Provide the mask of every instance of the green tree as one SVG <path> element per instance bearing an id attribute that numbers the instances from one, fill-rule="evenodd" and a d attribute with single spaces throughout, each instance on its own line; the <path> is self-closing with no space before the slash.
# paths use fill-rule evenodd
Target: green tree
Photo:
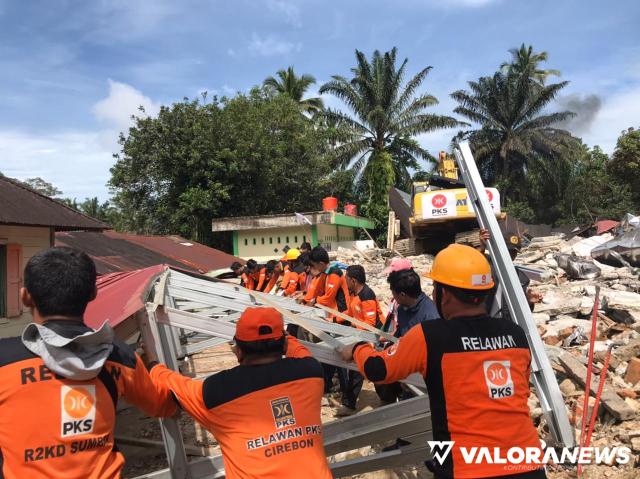
<path id="1" fill-rule="evenodd" d="M 573 116 L 572 112 L 566 111 L 551 113 L 544 113 L 560 91 L 567 85 L 567 81 L 542 86 L 532 80 L 533 68 L 529 65 L 529 70 L 522 72 L 497 72 L 492 76 L 468 82 L 469 91 L 460 90 L 450 94 L 460 105 L 453 110 L 479 126 L 474 129 L 460 132 L 457 137 L 470 140 L 483 177 L 488 183 L 496 183 L 502 190 L 503 198 L 513 201 L 521 201 L 525 195 L 523 188 L 527 169 L 536 156 L 544 156 L 557 159 L 565 146 L 573 140 L 568 132 L 554 128 L 555 124 Z"/>
<path id="2" fill-rule="evenodd" d="M 49 197 L 53 198 L 62 194 L 62 191 L 52 184 L 46 181 L 40 177 L 35 177 L 29 178 L 22 182 L 32 189 L 40 193 Z"/>
<path id="3" fill-rule="evenodd" d="M 126 137 L 121 137 L 121 152 L 117 155 L 110 182 L 113 192 L 113 201 L 121 212 L 122 228 L 130 231 L 163 234 L 177 233 L 195 240 L 218 246 L 211 234 L 211 219 L 218 217 L 271 214 L 318 209 L 322 198 L 330 193 L 332 170 L 326 158 L 328 143 L 326 132 L 301 115 L 298 104 L 286 95 L 279 95 L 268 89 L 255 88 L 249 94 L 205 103 L 186 100 L 161 109 L 157 118 L 138 118 Z"/>
<path id="4" fill-rule="evenodd" d="M 516 48 L 508 50 L 512 57 L 511 62 L 505 62 L 501 64 L 501 71 L 505 73 L 513 73 L 517 75 L 525 74 L 543 86 L 548 76 L 560 76 L 560 71 L 553 69 L 545 69 L 539 68 L 539 64 L 548 60 L 548 53 L 545 51 L 535 53 L 531 45 L 527 46 L 523 43 L 517 50 Z"/>
<path id="5" fill-rule="evenodd" d="M 609 157 L 597 146 L 590 150 L 583 144 L 582 151 L 572 164 L 572 177 L 564 195 L 565 208 L 566 212 L 565 218 L 572 223 L 586 224 L 598 219 L 615 219 L 634 209 L 629 185 L 608 173 Z"/>
<path id="6" fill-rule="evenodd" d="M 640 207 L 640 131 L 630 127 L 628 130 L 623 132 L 617 141 L 616 147 L 607 168 L 609 174 L 617 180 L 620 184 L 628 185 L 635 201 L 636 213 Z"/>
<path id="7" fill-rule="evenodd" d="M 356 50 L 356 65 L 352 70 L 352 79 L 337 75 L 320 88 L 320 93 L 330 93 L 342 100 L 351 111 L 347 113 L 334 110 L 325 110 L 324 116 L 343 127 L 338 129 L 339 139 L 333 154 L 336 166 L 343 168 L 351 167 L 362 179 L 361 185 L 366 190 L 367 178 L 371 177 L 369 169 L 373 159 L 391 162 L 393 173 L 393 184 L 406 189 L 411 179 L 410 169 L 418 169 L 421 160 L 435 161 L 433 157 L 414 139 L 416 135 L 444 128 L 460 126 L 459 122 L 451 117 L 426 113 L 426 109 L 439 103 L 435 97 L 426 93 L 418 94 L 418 89 L 425 79 L 432 67 L 427 67 L 405 82 L 407 58 L 398 66 L 396 62 L 397 48 L 383 54 L 376 50 L 369 61 L 362 52 Z M 381 183 L 386 184 L 390 178 L 380 178 Z M 380 156 L 384 152 L 391 154 Z"/>
<path id="8" fill-rule="evenodd" d="M 624 213 L 633 210 L 629 187 L 610 175 L 607 170 L 609 162 L 608 156 L 597 146 L 591 149 L 577 140 L 565 147 L 559 157 L 537 156 L 531 161 L 527 170 L 524 189 L 526 193 L 522 201 L 512 202 L 507 207 L 509 214 L 523 221 L 532 223 L 586 225 L 599 219 L 618 218 Z"/>
<path id="9" fill-rule="evenodd" d="M 305 94 L 311 85 L 316 83 L 315 79 L 312 75 L 306 74 L 299 76 L 296 75 L 292 66 L 288 66 L 287 70 L 279 70 L 276 74 L 278 78 L 271 76 L 264 80 L 263 85 L 268 88 L 271 88 L 278 93 L 287 95 L 293 100 L 298 103 L 305 112 L 311 114 L 317 113 L 323 109 L 323 103 L 322 99 L 318 97 L 303 99 Z"/>

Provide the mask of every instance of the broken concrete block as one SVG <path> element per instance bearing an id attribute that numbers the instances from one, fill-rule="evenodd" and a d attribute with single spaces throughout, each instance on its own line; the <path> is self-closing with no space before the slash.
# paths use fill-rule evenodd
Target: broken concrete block
<path id="1" fill-rule="evenodd" d="M 547 332 L 546 330 L 545 336 L 552 336 L 556 337 L 560 336 L 562 331 L 568 331 L 568 333 L 565 337 L 569 336 L 573 332 L 573 328 L 581 328 L 584 333 L 588 336 L 590 335 L 591 327 L 591 321 L 582 319 L 580 319 L 565 315 L 559 315 L 556 319 L 549 321 L 546 325 Z"/>
<path id="2" fill-rule="evenodd" d="M 585 296 L 583 297 L 582 297 L 579 311 L 581 315 L 588 315 L 592 312 L 594 304 L 595 301 L 593 297 Z"/>
<path id="3" fill-rule="evenodd" d="M 611 310 L 640 311 L 640 294 L 629 292 L 607 290 L 603 295 L 602 301 L 604 309 Z"/>
<path id="4" fill-rule="evenodd" d="M 615 370 L 620 364 L 620 360 L 612 354 L 610 357 L 609 362 L 609 370 L 611 371 L 615 371 Z M 599 352 L 594 352 L 594 358 L 598 361 L 604 363 L 606 355 L 606 351 L 597 351 Z"/>
<path id="5" fill-rule="evenodd" d="M 562 341 L 556 336 L 552 336 L 546 335 L 548 336 L 543 337 L 543 342 L 548 345 L 554 346 L 558 346 L 562 344 Z"/>
<path id="6" fill-rule="evenodd" d="M 624 400 L 619 396 L 606 384 L 605 384 L 601 399 L 603 406 L 607 410 L 618 420 L 625 420 L 633 418 L 636 414 L 636 410 L 625 401 L 634 401 L 628 398 Z M 587 369 L 578 359 L 569 353 L 565 352 L 559 356 L 559 361 L 564 367 L 567 374 L 575 380 L 583 387 L 586 383 Z M 590 387 L 592 395 L 597 394 L 598 381 L 592 380 Z"/>
<path id="7" fill-rule="evenodd" d="M 567 396 L 575 392 L 576 392 L 576 386 L 572 380 L 570 379 L 565 379 L 565 380 L 561 382 L 559 386 L 562 393 L 566 396 Z"/>
<path id="8" fill-rule="evenodd" d="M 600 236 L 594 236 L 587 238 L 582 239 L 576 243 L 572 245 L 572 251 L 578 256 L 587 257 L 591 257 L 591 252 L 595 247 L 605 243 L 614 237 L 610 234 L 607 233 Z"/>
<path id="9" fill-rule="evenodd" d="M 620 397 L 624 398 L 628 398 L 637 399 L 638 395 L 636 392 L 631 389 L 616 389 L 616 392 Z"/>
<path id="10" fill-rule="evenodd" d="M 613 350 L 613 353 L 620 361 L 627 362 L 634 358 L 640 357 L 640 339 L 634 339 L 627 344 L 618 348 Z"/>
<path id="11" fill-rule="evenodd" d="M 532 313 L 533 318 L 536 324 L 537 325 L 541 326 L 546 324 L 550 319 L 550 318 L 549 314 L 543 313 L 534 313 L 536 312 Z"/>
<path id="12" fill-rule="evenodd" d="M 580 311 L 582 301 L 582 297 L 571 296 L 557 292 L 558 291 L 551 292 L 550 290 L 544 297 L 542 302 L 535 305 L 534 311 L 537 313 L 546 313 L 553 317 L 561 314 L 576 313 Z"/>
<path id="13" fill-rule="evenodd" d="M 624 378 L 627 383 L 634 385 L 640 382 L 640 358 L 635 357 L 631 359 L 627 368 L 626 373 Z"/>

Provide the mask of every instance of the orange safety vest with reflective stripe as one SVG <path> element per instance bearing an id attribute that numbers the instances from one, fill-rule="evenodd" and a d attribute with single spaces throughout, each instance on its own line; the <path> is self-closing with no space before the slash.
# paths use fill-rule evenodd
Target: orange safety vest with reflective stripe
<path id="1" fill-rule="evenodd" d="M 82 381 L 66 379 L 53 373 L 39 356 L 35 355 L 22 344 L 21 337 L 0 339 L 0 477 L 38 479 L 54 478 L 77 479 L 109 479 L 120 477 L 125 458 L 117 450 L 114 440 L 116 406 L 119 397 L 124 397 L 128 403 L 133 404 L 152 416 L 170 416 L 176 412 L 176 404 L 168 393 L 156 388 L 140 358 L 123 342 L 115 339 L 113 350 L 96 379 Z"/>
<path id="2" fill-rule="evenodd" d="M 375 294 L 371 288 L 366 283 L 357 295 L 351 295 L 348 315 L 363 322 L 367 323 L 374 327 L 378 327 L 382 324 L 383 316 L 380 305 Z M 364 329 L 361 327 L 354 324 L 358 329 Z"/>
<path id="3" fill-rule="evenodd" d="M 342 270 L 339 267 L 335 266 L 329 269 L 326 274 L 324 288 L 324 293 L 316 298 L 317 303 L 323 305 L 341 312 L 346 312 L 349 307 L 349 302 L 350 296 L 346 282 L 346 278 Z M 343 319 L 332 315 L 328 318 L 334 322 L 343 323 Z"/>
<path id="4" fill-rule="evenodd" d="M 331 479 L 332 475 L 329 469 L 324 449 L 320 414 L 324 383 L 322 366 L 296 339 L 288 336 L 287 357 L 268 364 L 236 367 L 210 376 L 203 381 L 191 379 L 171 370 L 160 364 L 153 366 L 150 373 L 155 382 L 171 391 L 184 409 L 214 435 L 221 447 L 227 479 L 250 478 L 297 479 L 301 477 L 313 479 Z"/>
<path id="5" fill-rule="evenodd" d="M 466 464 L 461 448 L 488 447 L 491 454 L 499 447 L 501 458 L 506 458 L 509 448 L 515 447 L 540 449 L 540 440 L 530 417 L 528 404 L 531 355 L 525 334 L 521 327 L 511 321 L 486 317 L 470 317 L 446 320 L 440 319 L 421 323 L 415 326 L 396 344 L 382 351 L 376 351 L 370 344 L 359 344 L 354 347 L 354 358 L 360 371 L 371 381 L 382 383 L 392 383 L 417 372 L 424 376 L 428 391 L 434 441 L 455 441 L 452 450 L 442 465 L 437 464 L 443 477 L 467 478 L 487 478 L 540 469 L 538 464 L 517 464 L 491 463 L 485 460 L 478 463 Z"/>

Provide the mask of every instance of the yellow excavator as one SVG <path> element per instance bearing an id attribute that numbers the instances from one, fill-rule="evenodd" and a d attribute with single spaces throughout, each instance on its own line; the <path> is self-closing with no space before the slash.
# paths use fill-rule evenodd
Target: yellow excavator
<path id="1" fill-rule="evenodd" d="M 474 243 L 478 241 L 478 226 L 475 213 L 463 183 L 459 180 L 458 171 L 454 158 L 441 150 L 435 172 L 428 181 L 413 183 L 411 195 L 411 215 L 409 219 L 410 235 L 413 240 L 416 253 L 434 253 L 454 242 Z M 507 215 L 501 212 L 500 205 L 500 194 L 496 188 L 485 188 L 489 201 L 498 219 L 503 220 Z"/>

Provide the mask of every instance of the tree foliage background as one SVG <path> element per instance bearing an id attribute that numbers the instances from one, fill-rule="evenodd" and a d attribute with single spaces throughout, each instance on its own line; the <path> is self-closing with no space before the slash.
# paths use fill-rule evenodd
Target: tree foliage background
<path id="1" fill-rule="evenodd" d="M 640 213 L 640 131 L 631 127 L 622 133 L 610 158 L 597 146 L 589 147 L 558 125 L 574 113 L 557 110 L 555 100 L 569 81 L 548 81 L 562 73 L 545 67 L 549 55 L 526 45 L 510 50 L 511 58 L 490 74 L 468 83 L 468 89 L 453 92 L 459 119 L 429 111 L 438 101 L 422 88 L 432 67 L 422 66 L 410 77 L 406 60 L 397 63 L 397 51 L 376 52 L 369 58 L 358 50 L 350 76 L 336 75 L 319 89 L 343 101 L 344 109 L 325 109 L 320 98 L 305 98 L 315 80 L 311 74 L 297 74 L 292 66 L 263 81 L 263 85 L 232 97 L 187 99 L 162 108 L 157 117 L 136 117 L 133 127 L 119 137 L 121 149 L 111 170 L 112 200 L 100 203 L 97 198 L 61 198 L 63 192 L 39 177 L 27 180 L 30 186 L 122 231 L 151 234 L 177 234 L 217 247 L 229 248 L 228 238 L 214 236 L 210 231 L 212 218 L 319 210 L 323 196 L 336 195 L 342 203 L 355 202 L 376 224 L 375 237 L 385 240 L 389 188 L 394 186 L 409 190 L 412 181 L 428 179 L 435 154 L 415 139 L 417 135 L 440 128 L 464 127 L 453 139 L 469 139 L 486 184 L 500 188 L 509 214 L 527 223 L 586 224 L 602 218 L 620 218 L 625 212 Z"/>
<path id="2" fill-rule="evenodd" d="M 128 230 L 158 234 L 177 233 L 196 240 L 211 243 L 211 220 L 216 217 L 270 214 L 317 210 L 322 198 L 330 194 L 340 194 L 339 187 L 349 187 L 344 180 L 335 176 L 326 158 L 330 144 L 327 132 L 302 113 L 298 103 L 287 95 L 277 94 L 271 89 L 254 88 L 248 95 L 240 94 L 234 98 L 187 100 L 161 109 L 157 118 L 139 118 L 126 136 L 121 136 L 122 149 L 113 168 L 110 184 L 114 191 L 113 202 L 123 214 L 118 227 Z"/>

